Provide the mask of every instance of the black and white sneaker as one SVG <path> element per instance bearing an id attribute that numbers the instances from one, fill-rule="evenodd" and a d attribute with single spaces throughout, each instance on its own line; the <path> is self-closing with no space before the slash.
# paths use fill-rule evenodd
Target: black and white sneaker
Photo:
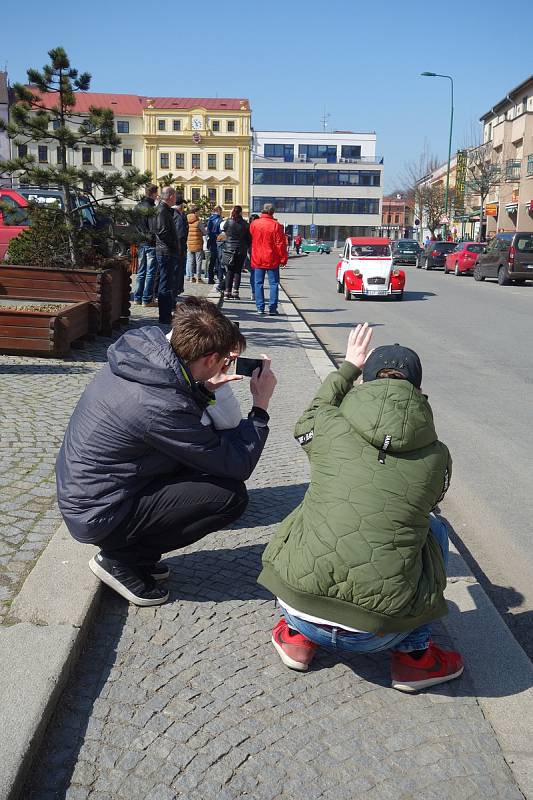
<path id="1" fill-rule="evenodd" d="M 153 577 L 143 567 L 135 568 L 121 564 L 98 553 L 89 562 L 90 569 L 100 580 L 127 600 L 132 603 L 139 606 L 151 606 L 163 604 L 168 600 L 169 591 L 157 585 Z"/>

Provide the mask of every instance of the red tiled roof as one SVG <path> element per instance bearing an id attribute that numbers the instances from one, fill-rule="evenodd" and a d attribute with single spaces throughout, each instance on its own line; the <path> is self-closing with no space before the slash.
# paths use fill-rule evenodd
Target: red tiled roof
<path id="1" fill-rule="evenodd" d="M 241 105 L 245 106 L 245 110 L 249 110 L 249 102 L 247 99 L 225 98 L 195 98 L 173 97 L 153 97 L 143 96 L 139 98 L 144 109 L 150 104 L 153 108 L 160 109 L 180 109 L 203 108 L 210 110 L 241 110 Z"/>
<path id="2" fill-rule="evenodd" d="M 239 111 L 243 105 L 245 110 L 250 110 L 248 99 L 226 98 L 208 98 L 152 97 L 129 94 L 81 92 L 75 94 L 76 100 L 76 110 L 82 113 L 87 113 L 90 106 L 106 108 L 111 108 L 115 114 L 134 116 L 141 116 L 143 110 L 149 105 L 156 109 L 179 109 L 204 108 L 208 110 L 226 110 Z M 51 93 L 45 96 L 47 103 L 51 108 L 55 104 L 56 93 Z M 36 94 L 39 94 L 38 90 L 33 86 L 27 87 Z"/>
<path id="3" fill-rule="evenodd" d="M 130 116 L 141 116 L 143 110 L 139 96 L 127 94 L 79 92 L 75 94 L 76 103 L 75 108 L 79 113 L 87 113 L 91 106 L 102 108 L 111 108 L 115 114 Z M 48 107 L 53 107 L 56 103 L 57 93 L 50 93 L 42 96 L 43 100 Z M 28 88 L 36 95 L 40 94 L 36 87 L 30 85 Z"/>

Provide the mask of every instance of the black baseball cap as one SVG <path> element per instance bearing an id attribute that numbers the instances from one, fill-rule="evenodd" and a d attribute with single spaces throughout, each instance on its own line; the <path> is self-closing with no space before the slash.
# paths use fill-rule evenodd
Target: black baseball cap
<path id="1" fill-rule="evenodd" d="M 422 367 L 419 356 L 412 349 L 396 344 L 382 346 L 375 349 L 368 357 L 363 367 L 363 381 L 366 382 L 376 380 L 380 371 L 384 369 L 393 369 L 403 374 L 406 380 L 412 383 L 416 388 L 420 389 L 422 381 Z"/>

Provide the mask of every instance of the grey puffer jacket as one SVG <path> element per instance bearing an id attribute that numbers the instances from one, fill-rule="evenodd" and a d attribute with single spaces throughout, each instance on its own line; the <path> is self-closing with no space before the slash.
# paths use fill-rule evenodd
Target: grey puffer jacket
<path id="1" fill-rule="evenodd" d="M 268 413 L 256 408 L 235 429 L 219 431 L 201 422 L 205 408 L 215 400 L 201 385 L 195 384 L 190 374 L 174 352 L 162 331 L 156 326 L 127 332 L 108 350 L 109 364 L 103 367 L 84 391 L 71 417 L 56 463 L 57 494 L 60 511 L 72 536 L 81 542 L 96 543 L 104 539 L 128 514 L 138 493 L 156 477 L 167 474 L 199 472 L 242 480 L 250 476 L 259 459 L 268 435 Z"/>

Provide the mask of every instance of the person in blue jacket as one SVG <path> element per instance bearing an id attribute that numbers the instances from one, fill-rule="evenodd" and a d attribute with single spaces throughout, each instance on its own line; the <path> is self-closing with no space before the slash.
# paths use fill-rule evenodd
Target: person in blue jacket
<path id="1" fill-rule="evenodd" d="M 222 207 L 216 206 L 207 221 L 207 226 L 208 248 L 210 252 L 210 259 L 208 269 L 208 283 L 215 284 L 215 277 L 219 277 L 219 255 L 217 245 L 217 238 L 221 231 L 221 225 L 223 220 L 222 213 Z"/>
<path id="2" fill-rule="evenodd" d="M 226 374 L 231 362 L 245 348 L 245 340 L 238 328 L 207 298 L 189 297 L 178 305 L 169 341 L 158 326 L 147 326 L 127 332 L 108 349 L 108 363 L 98 372 L 82 395 L 69 422 L 56 463 L 58 505 L 70 534 L 80 542 L 99 545 L 100 550 L 89 562 L 90 569 L 106 584 L 135 605 L 150 606 L 165 603 L 170 593 L 157 582 L 169 576 L 168 566 L 160 563 L 161 554 L 186 546 L 242 516 L 248 501 L 245 484 L 259 460 L 268 435 L 268 405 L 277 382 L 266 356 L 261 371 L 255 371 L 250 384 L 253 405 L 247 417 L 230 429 L 218 430 L 208 410 L 216 406 L 216 393 L 241 376 Z"/>

